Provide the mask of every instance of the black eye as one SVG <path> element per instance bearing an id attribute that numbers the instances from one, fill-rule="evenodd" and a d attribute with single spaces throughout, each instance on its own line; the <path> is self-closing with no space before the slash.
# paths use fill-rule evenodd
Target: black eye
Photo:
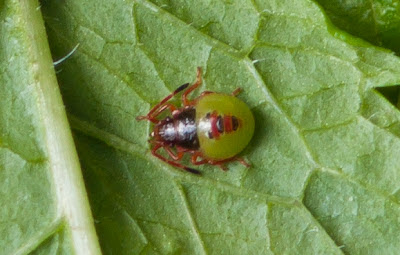
<path id="1" fill-rule="evenodd" d="M 218 132 L 221 133 L 225 132 L 224 131 L 224 129 L 223 120 L 221 116 L 218 116 L 216 124 Z"/>
<path id="2" fill-rule="evenodd" d="M 237 129 L 239 125 L 238 119 L 234 116 L 232 116 L 232 127 L 234 131 L 237 130 Z"/>

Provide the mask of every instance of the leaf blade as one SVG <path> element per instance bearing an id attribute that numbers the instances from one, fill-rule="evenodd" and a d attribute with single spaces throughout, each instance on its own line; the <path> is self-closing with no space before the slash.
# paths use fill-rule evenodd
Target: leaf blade
<path id="1" fill-rule="evenodd" d="M 2 49 L 0 54 L 2 69 L 1 92 L 8 96 L 2 102 L 0 115 L 2 120 L 1 127 L 2 133 L 0 140 L 2 151 L 7 150 L 14 155 L 2 154 L 1 168 L 3 201 L 4 207 L 1 216 L 6 224 L 1 225 L 2 238 L 1 253 L 11 253 L 22 254 L 43 249 L 42 245 L 47 239 L 62 250 L 71 252 L 96 254 L 100 253 L 81 176 L 79 165 L 57 84 L 46 38 L 43 22 L 37 1 L 16 1 L 8 0 L 3 2 L 6 6 L 1 12 Z M 26 161 L 21 165 L 17 165 L 21 160 Z M 14 159 L 17 154 L 20 159 Z M 61 235 L 67 238 L 57 238 Z"/>
<path id="2" fill-rule="evenodd" d="M 259 15 L 257 37 L 249 49 L 246 39 L 240 42 L 233 34 L 228 38 L 235 38 L 234 46 L 230 46 L 224 28 L 228 24 L 214 25 L 213 29 L 222 27 L 221 33 L 201 28 L 201 24 L 189 25 L 202 9 L 193 0 L 185 3 L 193 13 L 185 14 L 181 10 L 163 5 L 177 6 L 178 1 L 135 1 L 126 3 L 105 3 L 107 10 L 116 4 L 116 9 L 125 10 L 120 32 L 117 28 L 111 36 L 109 30 L 95 32 L 105 40 L 102 52 L 90 48 L 90 43 L 71 59 L 60 74 L 65 99 L 69 108 L 79 150 L 90 192 L 95 214 L 101 222 L 112 213 L 101 208 L 98 196 L 99 192 L 110 208 L 114 204 L 132 218 L 139 230 L 133 233 L 137 246 L 133 244 L 125 252 L 136 250 L 146 253 L 203 253 L 202 244 L 207 253 L 220 253 L 224 251 L 238 254 L 284 252 L 296 251 L 299 244 L 310 253 L 327 252 L 337 254 L 344 252 L 357 252 L 357 242 L 368 244 L 369 235 L 361 237 L 347 235 L 343 240 L 339 238 L 340 229 L 328 227 L 319 210 L 313 209 L 323 206 L 317 194 L 309 195 L 314 186 L 314 176 L 327 172 L 333 175 L 343 175 L 346 182 L 356 183 L 360 189 L 373 187 L 383 193 L 386 200 L 391 200 L 399 176 L 394 155 L 397 151 L 399 140 L 384 129 L 364 118 L 362 106 L 370 102 L 365 101 L 373 87 L 395 85 L 400 79 L 398 57 L 347 35 L 329 26 L 319 7 L 310 1 L 245 1 L 237 4 L 246 4 Z M 150 126 L 134 123 L 134 117 L 144 113 L 160 98 L 180 85 L 194 79 L 194 69 L 201 64 L 204 70 L 204 86 L 209 90 L 228 92 L 241 85 L 245 91 L 240 96 L 254 111 L 258 124 L 254 140 L 244 154 L 254 165 L 249 171 L 234 164 L 227 174 L 206 165 L 202 170 L 205 176 L 200 179 L 172 169 L 153 158 L 149 152 L 146 139 Z M 70 31 L 64 34 L 59 28 L 64 26 L 76 27 L 75 31 L 83 31 L 77 13 L 83 13 L 79 3 L 70 2 L 60 9 L 64 20 L 56 22 L 49 20 L 49 32 L 54 47 L 68 48 L 81 40 L 80 34 Z M 116 221 L 109 229 L 102 227 L 102 245 L 109 253 L 120 252 L 117 241 L 107 241 L 107 230 L 119 228 Z M 106 39 L 119 36 L 133 26 L 131 35 L 136 41 L 118 42 Z M 274 221 L 270 222 L 245 211 L 246 206 Z M 90 22 L 84 21 L 87 31 L 101 28 L 101 22 L 90 27 Z M 340 194 L 328 190 L 323 195 L 340 199 Z M 387 233 L 380 238 L 381 245 L 391 241 Z M 96 17 L 94 10 L 87 8 L 86 17 Z M 77 97 L 88 106 L 84 109 L 76 104 Z M 58 5 L 48 6 L 47 14 L 56 9 Z M 187 201 L 178 195 L 181 186 Z M 253 221 L 260 223 L 252 232 Z M 388 145 L 393 145 L 394 151 L 390 153 Z M 386 158 L 389 164 L 378 164 Z M 157 202 L 145 200 L 153 196 Z M 191 216 L 181 214 L 188 209 Z M 77 75 L 73 73 L 78 70 L 85 70 Z M 284 236 L 288 246 L 282 245 Z M 293 230 L 286 234 L 285 229 Z M 199 239 L 195 234 L 197 228 Z"/>

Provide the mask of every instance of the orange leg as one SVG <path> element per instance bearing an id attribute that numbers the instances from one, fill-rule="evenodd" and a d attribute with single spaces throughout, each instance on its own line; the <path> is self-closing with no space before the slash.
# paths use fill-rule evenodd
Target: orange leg
<path id="1" fill-rule="evenodd" d="M 222 160 L 216 161 L 205 159 L 198 161 L 197 162 L 198 157 L 202 157 L 202 153 L 198 151 L 190 151 L 192 154 L 191 161 L 193 165 L 197 165 L 208 164 L 214 165 L 220 167 L 223 171 L 227 171 L 229 169 L 225 166 L 225 162 L 226 163 L 234 161 L 237 161 L 246 167 L 250 167 L 250 164 L 248 163 L 242 158 L 235 157 Z"/>
<path id="2" fill-rule="evenodd" d="M 195 152 L 193 150 L 183 147 L 179 147 L 181 146 L 176 145 L 176 148 L 178 152 Z"/>
<path id="3" fill-rule="evenodd" d="M 168 152 L 168 150 L 169 148 L 167 146 L 160 143 L 161 144 L 156 144 L 153 148 L 151 152 L 154 156 L 167 163 L 175 167 L 177 167 L 194 174 L 200 175 L 201 174 L 198 170 L 191 168 L 188 167 L 174 161 L 166 159 L 166 158 L 159 154 L 157 152 L 158 149 L 163 148 Z"/>
<path id="4" fill-rule="evenodd" d="M 177 109 L 174 105 L 170 104 L 166 104 L 157 109 L 157 111 L 156 111 L 150 115 L 142 116 L 138 116 L 137 115 L 136 120 L 142 120 L 146 119 L 154 123 L 158 123 L 160 121 L 156 119 L 157 116 L 167 109 L 168 109 L 172 112 L 170 113 L 174 113 L 175 109 L 176 111 Z"/>
<path id="5" fill-rule="evenodd" d="M 242 89 L 239 87 L 240 88 L 236 88 L 232 93 L 232 96 L 236 96 L 235 97 L 240 93 Z"/>
<path id="6" fill-rule="evenodd" d="M 190 105 L 194 106 L 192 105 L 196 105 L 197 101 L 204 96 L 207 95 L 215 93 L 216 92 L 209 91 L 205 91 L 201 93 L 198 97 L 188 103 L 190 103 Z"/>
<path id="7" fill-rule="evenodd" d="M 212 165 L 216 165 L 220 167 L 222 170 L 226 171 L 228 170 L 226 166 L 223 164 L 233 161 L 237 161 L 246 167 L 250 167 L 250 164 L 246 162 L 243 158 L 239 158 L 233 157 L 234 158 L 224 159 L 226 160 L 215 161 L 209 160 L 208 163 Z"/>
<path id="8" fill-rule="evenodd" d="M 201 93 L 199 97 L 203 97 L 202 96 L 214 93 L 216 92 L 209 91 L 205 91 Z"/>
<path id="9" fill-rule="evenodd" d="M 243 165 L 248 168 L 252 166 L 242 158 L 236 158 L 235 160 L 237 161 Z"/>
<path id="10" fill-rule="evenodd" d="M 193 104 L 194 103 L 187 99 L 188 94 L 190 93 L 200 86 L 202 82 L 202 80 L 201 76 L 202 72 L 200 67 L 197 67 L 197 69 L 196 82 L 187 89 L 182 95 L 182 101 L 184 106 L 188 106 L 193 105 Z"/>
<path id="11" fill-rule="evenodd" d="M 156 123 L 159 121 L 154 118 L 158 115 L 163 111 L 168 108 L 171 109 L 171 106 L 173 106 L 172 112 L 174 108 L 175 109 L 176 109 L 175 106 L 171 105 L 171 104 L 167 104 L 167 106 L 164 106 L 165 103 L 178 93 L 185 89 L 189 86 L 189 83 L 186 83 L 177 88 L 176 90 L 162 100 L 156 105 L 152 108 L 146 116 L 140 116 L 136 117 L 136 120 L 148 120 L 153 122 Z"/>
<path id="12" fill-rule="evenodd" d="M 165 146 L 163 147 L 168 154 L 174 161 L 178 161 L 181 160 L 184 154 L 184 152 L 180 151 L 177 152 L 177 154 L 173 154 L 175 153 L 171 150 L 171 148 L 167 146 Z"/>
<path id="13" fill-rule="evenodd" d="M 197 158 L 201 156 L 201 153 L 200 152 L 196 152 L 192 155 L 191 160 L 192 164 L 195 165 L 200 165 L 208 163 L 208 160 L 204 159 L 200 161 L 197 161 Z"/>

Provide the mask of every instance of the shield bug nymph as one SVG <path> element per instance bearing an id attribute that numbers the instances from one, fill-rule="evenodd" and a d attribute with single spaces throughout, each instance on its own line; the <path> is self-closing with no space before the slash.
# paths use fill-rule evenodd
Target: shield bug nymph
<path id="1" fill-rule="evenodd" d="M 247 145 L 253 136 L 255 123 L 253 115 L 248 106 L 236 97 L 240 93 L 240 88 L 236 89 L 230 94 L 226 94 L 208 91 L 204 91 L 196 98 L 192 100 L 188 99 L 188 95 L 200 86 L 202 82 L 201 75 L 201 68 L 197 67 L 197 81 L 189 87 L 189 82 L 182 85 L 152 108 L 146 116 L 138 116 L 136 120 L 148 120 L 155 124 L 149 141 L 152 145 L 151 151 L 154 156 L 171 165 L 199 175 L 198 170 L 186 166 L 179 163 L 185 153 L 191 154 L 191 161 L 193 165 L 198 165 L 207 164 L 216 165 L 227 171 L 225 163 L 232 161 L 238 161 L 247 167 L 250 167 L 248 163 L 237 156 Z M 178 93 L 182 91 L 182 108 L 167 102 Z M 162 119 L 157 119 L 158 116 L 168 109 L 172 114 Z M 165 150 L 169 157 L 168 159 L 157 152 L 162 148 Z"/>

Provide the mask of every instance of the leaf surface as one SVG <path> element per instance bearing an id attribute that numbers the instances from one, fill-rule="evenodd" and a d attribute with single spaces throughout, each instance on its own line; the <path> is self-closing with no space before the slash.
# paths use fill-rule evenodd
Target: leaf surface
<path id="1" fill-rule="evenodd" d="M 316 0 L 325 10 L 327 14 L 334 24 L 345 31 L 364 39 L 378 46 L 384 47 L 392 50 L 399 54 L 400 52 L 400 36 L 399 32 L 400 28 L 400 8 L 399 1 L 369 0 L 371 1 L 345 0 L 347 1 L 339 0 L 330 1 L 328 0 Z"/>
<path id="2" fill-rule="evenodd" d="M 81 254 L 98 254 L 100 250 L 98 244 L 84 187 L 77 156 L 59 91 L 46 38 L 44 26 L 37 1 L 25 1 L 1 0 L 0 5 L 0 175 L 0 254 L 71 254 L 75 252 Z"/>
<path id="3" fill-rule="evenodd" d="M 379 0 L 361 1 L 346 1 L 338 0 L 332 1 L 318 0 L 317 2 L 322 6 L 333 23 L 335 25 L 351 34 L 362 38 L 375 45 L 393 50 L 398 56 L 400 53 L 400 36 L 398 31 L 400 30 L 400 8 L 399 1 L 383 1 Z M 378 90 L 395 105 L 399 108 L 400 104 L 399 97 L 399 87 L 392 87 L 382 88 Z"/>
<path id="4" fill-rule="evenodd" d="M 320 8 L 314 2 L 303 0 L 268 1 L 217 1 L 139 0 L 134 1 L 44 1 L 42 5 L 53 55 L 57 58 L 66 54 L 79 43 L 79 50 L 60 67 L 58 77 L 76 142 L 103 252 L 107 254 L 297 254 L 393 254 L 400 248 L 397 238 L 400 232 L 399 185 L 400 181 L 398 111 L 373 89 L 400 83 L 400 60 L 390 52 L 380 49 L 340 31 L 330 25 Z M 204 72 L 202 89 L 229 93 L 238 87 L 244 88 L 239 97 L 251 107 L 256 119 L 256 130 L 253 140 L 242 155 L 253 165 L 249 170 L 236 163 L 230 164 L 228 173 L 211 166 L 199 167 L 204 176 L 198 177 L 168 166 L 151 155 L 147 141 L 151 127 L 148 123 L 135 121 L 136 116 L 146 114 L 150 107 L 183 83 L 194 81 L 196 66 L 201 66 Z"/>

